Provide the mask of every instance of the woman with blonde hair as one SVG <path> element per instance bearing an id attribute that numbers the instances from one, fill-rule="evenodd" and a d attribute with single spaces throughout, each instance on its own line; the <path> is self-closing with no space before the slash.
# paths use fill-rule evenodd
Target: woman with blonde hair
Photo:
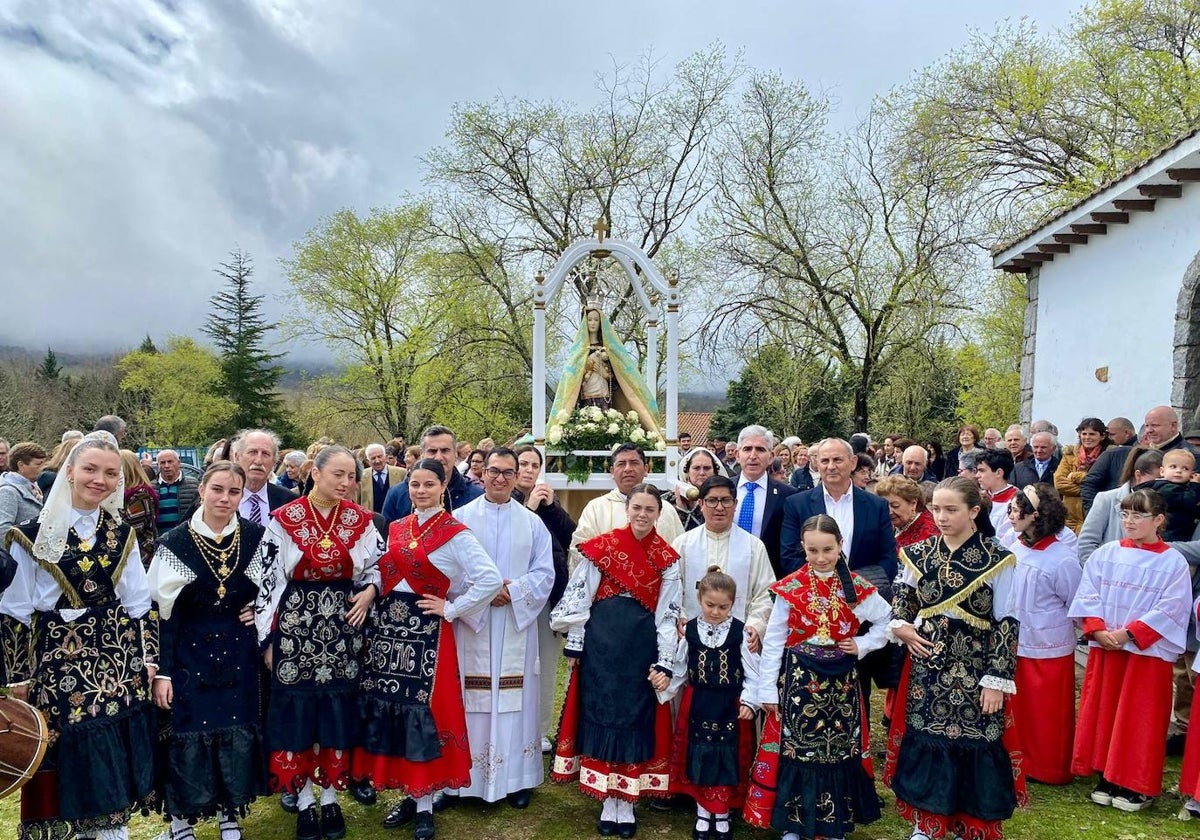
<path id="1" fill-rule="evenodd" d="M 120 452 L 122 476 L 125 488 L 122 515 L 125 520 L 136 532 L 140 555 L 144 567 L 148 568 L 154 554 L 157 536 L 158 496 L 135 453 L 123 448 Z"/>

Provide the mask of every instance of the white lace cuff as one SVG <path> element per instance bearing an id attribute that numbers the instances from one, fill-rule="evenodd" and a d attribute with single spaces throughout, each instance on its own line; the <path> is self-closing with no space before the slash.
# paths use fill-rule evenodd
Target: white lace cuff
<path id="1" fill-rule="evenodd" d="M 911 623 L 902 619 L 893 619 L 887 624 L 886 635 L 888 641 L 894 643 L 904 645 L 904 641 L 895 635 L 895 630 L 902 627 L 911 626 L 915 628 L 919 627 L 920 620 L 919 617 L 915 623 Z"/>
<path id="2" fill-rule="evenodd" d="M 980 679 L 979 684 L 981 688 L 985 688 L 998 690 L 1007 695 L 1015 695 L 1017 691 L 1015 683 L 1013 680 L 1003 678 L 992 675 L 986 675 Z"/>

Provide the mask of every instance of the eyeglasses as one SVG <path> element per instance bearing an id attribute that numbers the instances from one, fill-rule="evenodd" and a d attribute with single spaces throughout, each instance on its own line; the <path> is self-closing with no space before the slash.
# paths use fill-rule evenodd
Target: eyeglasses
<path id="1" fill-rule="evenodd" d="M 718 507 L 731 508 L 735 505 L 736 500 L 728 497 L 707 497 L 702 501 L 706 507 L 714 509 Z"/>
<path id="2" fill-rule="evenodd" d="M 1145 521 L 1153 518 L 1153 514 L 1146 513 L 1127 510 L 1122 510 L 1120 513 L 1121 520 Z"/>
<path id="3" fill-rule="evenodd" d="M 493 478 L 497 478 L 502 477 L 506 480 L 511 480 L 517 475 L 517 471 L 512 469 L 501 469 L 493 467 L 490 467 L 485 470 L 486 475 Z"/>

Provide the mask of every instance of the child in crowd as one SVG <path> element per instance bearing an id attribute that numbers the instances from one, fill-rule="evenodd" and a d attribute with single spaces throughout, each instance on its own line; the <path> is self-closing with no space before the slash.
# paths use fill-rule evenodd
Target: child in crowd
<path id="1" fill-rule="evenodd" d="M 1020 739 L 1028 779 L 1061 786 L 1072 782 L 1071 763 L 1075 715 L 1075 625 L 1067 615 L 1082 574 L 1077 551 L 1055 537 L 1066 522 L 1067 509 L 1058 492 L 1048 484 L 1038 483 L 1019 490 L 1009 504 L 1009 520 L 1018 538 L 1011 547 L 1017 561 L 1014 582 L 1014 607 L 1020 626 L 1016 672 L 1017 693 L 1008 700 Z"/>
<path id="2" fill-rule="evenodd" d="M 1126 538 L 1103 545 L 1090 556 L 1068 615 L 1081 621 L 1090 645 L 1076 730 L 1072 772 L 1077 775 L 1101 774 L 1091 801 L 1132 813 L 1143 809 L 1161 792 L 1165 752 L 1164 741 L 1172 709 L 1172 665 L 1184 650 L 1192 600 L 1189 567 L 1183 556 L 1160 538 L 1166 521 L 1166 504 L 1154 490 L 1136 490 L 1121 501 L 1121 519 Z"/>
<path id="3" fill-rule="evenodd" d="M 753 749 L 752 708 L 741 701 L 747 666 L 753 661 L 747 649 L 744 623 L 730 614 L 736 597 L 736 581 L 713 565 L 699 582 L 696 590 L 701 614 L 687 622 L 676 653 L 676 670 L 670 693 L 683 686 L 677 719 L 671 775 L 671 792 L 691 795 L 697 802 L 697 817 L 692 840 L 727 840 L 731 837 L 730 810 L 742 807 Z"/>
<path id="4" fill-rule="evenodd" d="M 875 822 L 881 813 L 870 764 L 864 709 L 856 664 L 863 656 L 885 645 L 891 609 L 870 582 L 848 570 L 839 526 L 831 516 L 821 514 L 807 519 L 800 534 L 807 562 L 802 567 L 771 587 L 777 597 L 763 642 L 761 670 L 747 694 L 768 713 L 744 815 L 748 824 L 781 832 L 786 840 L 802 838 L 842 838 L 860 824 Z M 862 636 L 855 635 L 867 621 L 871 628 Z"/>
<path id="5" fill-rule="evenodd" d="M 1195 458 L 1189 450 L 1181 448 L 1168 451 L 1163 456 L 1163 478 L 1153 483 L 1153 489 L 1162 497 L 1166 507 L 1166 524 L 1162 533 L 1162 539 L 1167 542 L 1192 540 L 1200 515 L 1200 486 L 1192 481 L 1195 471 Z"/>

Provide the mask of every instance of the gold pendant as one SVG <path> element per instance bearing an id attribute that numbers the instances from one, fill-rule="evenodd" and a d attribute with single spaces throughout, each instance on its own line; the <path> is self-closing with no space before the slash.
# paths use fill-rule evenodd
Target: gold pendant
<path id="1" fill-rule="evenodd" d="M 333 546 L 333 542 L 327 535 L 320 540 L 318 544 L 321 549 L 327 551 Z"/>
<path id="2" fill-rule="evenodd" d="M 217 572 L 222 578 L 230 576 L 231 571 L 223 561 Z"/>
<path id="3" fill-rule="evenodd" d="M 222 600 L 226 593 L 226 588 L 224 583 L 219 583 L 217 590 L 218 598 Z"/>
<path id="4" fill-rule="evenodd" d="M 414 539 L 414 540 L 410 541 L 408 545 L 409 549 L 416 549 L 418 546 L 418 541 Z"/>

